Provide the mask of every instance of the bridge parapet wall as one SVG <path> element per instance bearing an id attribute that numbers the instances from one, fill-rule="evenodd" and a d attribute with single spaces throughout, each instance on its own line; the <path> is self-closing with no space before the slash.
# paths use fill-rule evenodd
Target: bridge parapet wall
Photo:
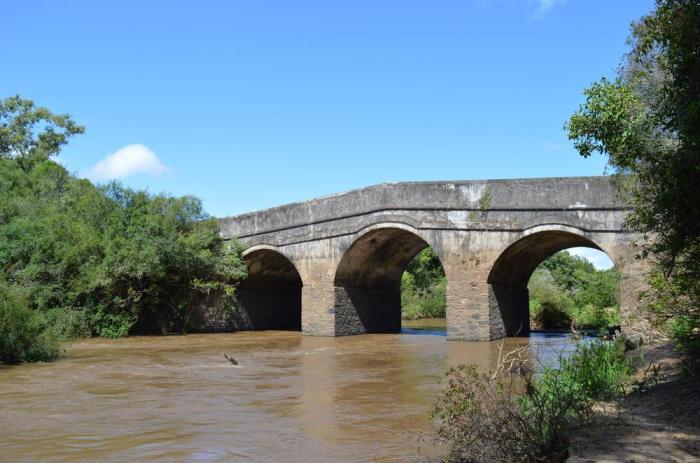
<path id="1" fill-rule="evenodd" d="M 286 205 L 232 217 L 220 219 L 221 233 L 226 238 L 236 237 L 243 239 L 264 234 L 279 236 L 278 241 L 288 238 L 300 239 L 295 233 L 284 233 L 297 229 L 313 226 L 313 230 L 304 230 L 307 238 L 312 238 L 317 233 L 333 233 L 334 228 L 347 231 L 347 224 L 356 224 L 361 216 L 389 216 L 403 217 L 414 226 L 424 222 L 436 227 L 475 226 L 486 221 L 504 226 L 517 220 L 512 215 L 530 212 L 536 216 L 548 211 L 554 220 L 559 212 L 584 212 L 590 220 L 608 226 L 606 213 L 612 210 L 625 211 L 628 207 L 608 177 L 565 177 L 541 179 L 468 181 L 452 182 L 412 182 L 378 185 L 303 202 Z M 483 211 L 490 211 L 484 218 Z"/>

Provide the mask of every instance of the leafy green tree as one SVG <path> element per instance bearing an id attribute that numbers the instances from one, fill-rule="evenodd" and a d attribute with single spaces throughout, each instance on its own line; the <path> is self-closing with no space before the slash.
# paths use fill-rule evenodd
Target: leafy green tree
<path id="1" fill-rule="evenodd" d="M 700 0 L 657 0 L 655 9 L 632 26 L 631 48 L 615 80 L 602 79 L 584 91 L 586 101 L 567 123 L 569 136 L 582 156 L 586 157 L 597 151 L 605 155 L 612 170 L 618 177 L 624 176 L 624 188 L 633 202 L 634 210 L 629 219 L 630 225 L 648 235 L 642 250 L 643 255 L 653 255 L 658 261 L 661 278 L 653 282 L 657 301 L 652 302 L 662 319 L 685 317 L 691 333 L 700 326 L 700 219 L 700 191 L 697 187 L 700 179 Z"/>
<path id="2" fill-rule="evenodd" d="M 0 157 L 11 158 L 16 158 L 24 169 L 28 170 L 35 165 L 57 154 L 70 137 L 84 132 L 84 128 L 78 125 L 67 115 L 55 115 L 45 108 L 41 107 L 36 107 L 33 101 L 21 98 L 17 95 L 0 101 Z"/>
<path id="3" fill-rule="evenodd" d="M 428 247 L 423 250 L 410 262 L 402 276 L 401 287 L 402 318 L 407 319 L 434 318 L 440 318 L 445 316 L 446 277 L 439 259 L 432 249 Z"/>
<path id="4" fill-rule="evenodd" d="M 613 269 L 600 271 L 594 270 L 588 274 L 585 283 L 575 296 L 576 303 L 579 307 L 587 305 L 592 305 L 599 308 L 616 307 L 619 305 L 619 293 L 620 273 Z"/>
<path id="5" fill-rule="evenodd" d="M 230 302 L 238 281 L 246 276 L 246 268 L 236 244 L 229 245 L 220 238 L 217 222 L 205 213 L 199 200 L 190 196 L 174 197 L 131 190 L 116 183 L 101 186 L 76 178 L 50 159 L 72 134 L 83 132 L 68 116 L 55 116 L 43 108 L 36 109 L 30 101 L 14 97 L 3 101 L 0 122 L 2 150 L 0 154 L 0 279 L 3 283 L 1 298 L 6 323 L 3 327 L 5 338 L 20 340 L 0 347 L 15 352 L 4 358 L 22 361 L 43 358 L 30 352 L 51 334 L 55 339 L 90 334 L 113 337 L 133 333 L 159 333 L 172 330 L 185 331 L 198 327 L 197 308 L 213 295 L 220 295 Z"/>
<path id="6" fill-rule="evenodd" d="M 542 262 L 541 266 L 549 271 L 558 287 L 569 292 L 575 292 L 579 290 L 584 286 L 589 274 L 596 270 L 591 263 L 584 259 L 572 255 L 567 252 L 558 252 Z"/>
<path id="7" fill-rule="evenodd" d="M 620 274 L 614 269 L 599 271 L 587 260 L 574 256 L 564 251 L 555 254 L 541 263 L 532 275 L 528 284 L 531 320 L 535 326 L 547 329 L 568 329 L 572 324 L 578 328 L 598 329 L 619 325 L 619 288 Z"/>
<path id="8" fill-rule="evenodd" d="M 444 270 L 438 257 L 429 246 L 417 254 L 413 260 L 409 264 L 405 271 L 409 273 L 413 276 L 415 283 L 418 288 L 426 289 L 440 279 L 445 277 Z"/>
<path id="9" fill-rule="evenodd" d="M 18 287 L 0 281 L 0 362 L 11 363 L 17 363 L 27 361 L 44 361 L 54 359 L 58 354 L 58 347 L 57 340 L 53 332 L 46 327 L 46 323 L 43 317 L 29 308 L 25 291 Z"/>

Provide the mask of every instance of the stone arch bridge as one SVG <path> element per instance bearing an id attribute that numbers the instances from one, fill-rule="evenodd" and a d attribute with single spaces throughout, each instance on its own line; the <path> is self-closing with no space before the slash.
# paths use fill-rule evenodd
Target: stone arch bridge
<path id="1" fill-rule="evenodd" d="M 622 274 L 621 309 L 624 329 L 634 325 L 645 263 L 635 259 L 634 241 L 640 237 L 623 226 L 629 209 L 608 177 L 573 177 L 540 179 L 397 183 L 379 185 L 219 220 L 222 237 L 241 241 L 250 273 L 239 289 L 238 299 L 249 329 L 300 329 L 306 335 L 340 336 L 376 332 L 394 332 L 400 329 L 400 280 L 405 267 L 419 251 L 430 245 L 439 257 L 447 277 L 446 310 L 448 340 L 488 340 L 529 333 L 528 280 L 540 262 L 557 251 L 578 245 L 606 251 Z"/>

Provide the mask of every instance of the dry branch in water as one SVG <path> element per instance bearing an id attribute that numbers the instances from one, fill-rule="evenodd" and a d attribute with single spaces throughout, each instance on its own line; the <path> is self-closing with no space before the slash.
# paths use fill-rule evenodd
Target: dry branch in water
<path id="1" fill-rule="evenodd" d="M 230 362 L 234 365 L 238 365 L 239 364 L 237 360 L 228 354 L 224 352 L 222 352 L 223 356 Z"/>

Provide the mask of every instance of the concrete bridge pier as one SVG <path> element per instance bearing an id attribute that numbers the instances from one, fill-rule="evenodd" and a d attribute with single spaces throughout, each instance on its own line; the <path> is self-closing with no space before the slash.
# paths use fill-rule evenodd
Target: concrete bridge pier
<path id="1" fill-rule="evenodd" d="M 490 289 L 486 280 L 487 268 L 482 263 L 484 256 L 471 244 L 472 234 L 460 231 L 442 232 L 440 243 L 441 250 L 440 257 L 447 280 L 446 299 L 446 322 L 448 339 L 455 340 L 492 340 L 492 331 L 491 308 L 489 304 Z"/>
<path id="2" fill-rule="evenodd" d="M 286 248 L 279 251 L 284 252 L 292 256 L 303 282 L 301 320 L 302 318 L 302 333 L 314 336 L 335 336 L 334 287 L 333 283 L 334 269 L 337 264 L 336 254 L 329 242 L 299 243 Z"/>
<path id="3" fill-rule="evenodd" d="M 626 335 L 636 338 L 646 339 L 651 335 L 655 336 L 659 335 L 652 326 L 649 315 L 644 307 L 644 293 L 649 290 L 648 282 L 648 276 L 651 270 L 651 262 L 645 259 L 637 259 L 637 255 L 640 250 L 629 241 L 618 241 L 616 246 L 612 247 L 608 253 L 615 264 L 621 276 L 620 287 L 620 316 L 621 326 Z"/>

